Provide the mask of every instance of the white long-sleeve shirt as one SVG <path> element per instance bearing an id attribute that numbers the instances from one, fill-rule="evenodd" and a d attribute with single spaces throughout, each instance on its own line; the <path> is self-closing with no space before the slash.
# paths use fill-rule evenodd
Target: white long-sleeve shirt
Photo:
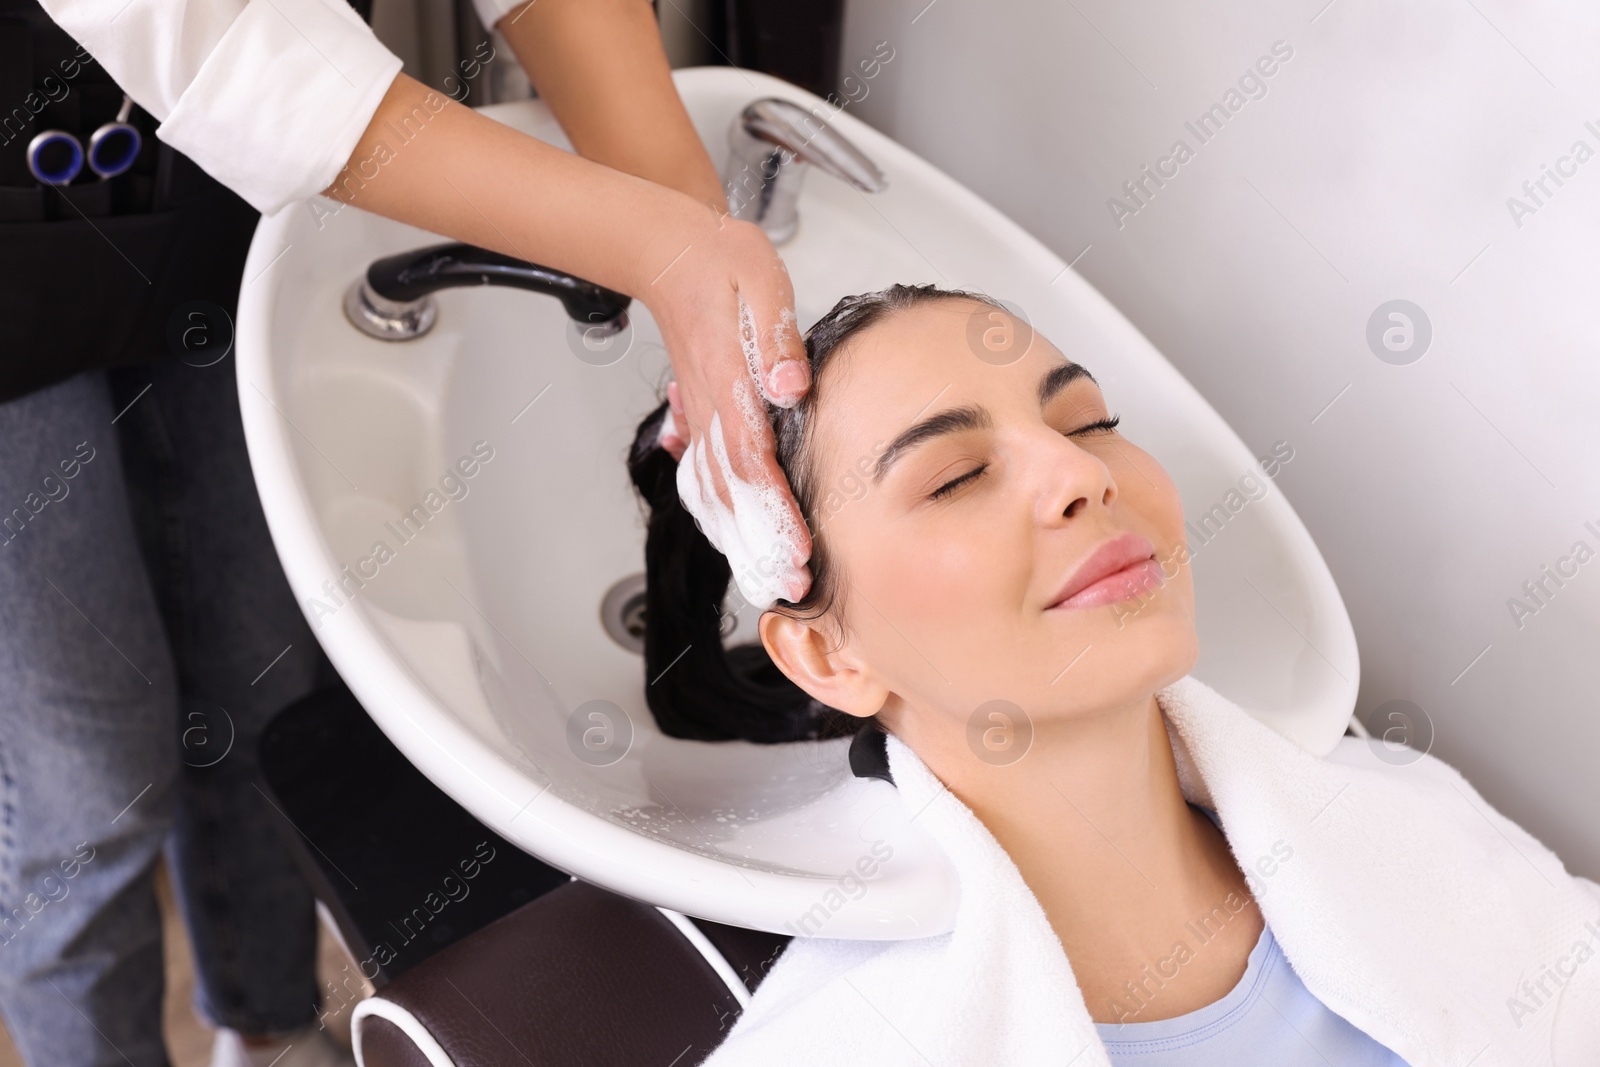
<path id="1" fill-rule="evenodd" d="M 91 53 L 123 90 L 161 123 L 156 134 L 265 215 L 327 188 L 348 160 L 402 64 L 344 0 L 40 0 L 51 18 Z M 479 15 L 489 27 L 521 0 L 473 0 Z"/>

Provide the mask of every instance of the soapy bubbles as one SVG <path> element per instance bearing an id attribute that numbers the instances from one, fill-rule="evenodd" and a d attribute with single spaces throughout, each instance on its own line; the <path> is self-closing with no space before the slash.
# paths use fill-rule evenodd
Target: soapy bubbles
<path id="1" fill-rule="evenodd" d="M 634 736 L 634 727 L 630 716 L 616 703 L 604 699 L 593 699 L 580 704 L 568 717 L 565 730 L 568 747 L 579 760 L 593 767 L 608 767 L 620 761 L 629 752 Z"/>
<path id="2" fill-rule="evenodd" d="M 1388 701 L 1378 707 L 1369 718 L 1369 745 L 1379 760 L 1392 765 L 1405 766 L 1416 762 L 1431 749 L 1434 738 L 1434 729 L 1430 717 L 1420 706 L 1408 700 L 1398 699 Z"/>
<path id="3" fill-rule="evenodd" d="M 1431 320 L 1419 306 L 1408 300 L 1394 299 L 1380 305 L 1370 314 L 1366 328 L 1366 338 L 1370 349 L 1379 359 L 1392 365 L 1408 365 L 1422 358 L 1430 346 L 1432 334 Z"/>
<path id="4" fill-rule="evenodd" d="M 994 366 L 1007 366 L 1023 358 L 1030 349 L 1034 339 L 1034 332 L 1030 321 L 1021 307 L 1005 300 L 999 300 L 1005 311 L 986 304 L 979 305 L 969 316 L 966 333 L 969 349 L 981 360 Z"/>
<path id="5" fill-rule="evenodd" d="M 1031 720 L 1024 710 L 1010 701 L 998 699 L 981 704 L 969 718 L 966 731 L 968 746 L 977 758 L 993 766 L 1008 766 L 1020 760 L 1031 746 L 1033 731 Z"/>

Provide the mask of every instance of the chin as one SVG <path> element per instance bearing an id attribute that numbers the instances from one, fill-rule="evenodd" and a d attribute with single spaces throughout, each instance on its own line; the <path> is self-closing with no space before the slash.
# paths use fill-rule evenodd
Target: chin
<path id="1" fill-rule="evenodd" d="M 1152 643 L 1157 644 L 1157 653 L 1151 657 L 1152 671 L 1152 691 L 1163 688 L 1184 677 L 1191 671 L 1198 659 L 1199 649 L 1198 636 L 1191 618 L 1166 620 L 1161 640 Z"/>
<path id="2" fill-rule="evenodd" d="M 1138 620 L 1106 636 L 1106 644 L 1113 652 L 1102 676 L 1106 681 L 1104 697 L 1107 705 L 1131 703 L 1164 688 L 1188 674 L 1198 660 L 1199 646 L 1192 615 L 1178 610 L 1144 614 Z"/>

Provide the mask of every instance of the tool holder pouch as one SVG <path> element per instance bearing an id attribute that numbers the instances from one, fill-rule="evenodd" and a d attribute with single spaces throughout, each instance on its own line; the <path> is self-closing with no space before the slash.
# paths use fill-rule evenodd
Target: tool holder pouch
<path id="1" fill-rule="evenodd" d="M 20 396 L 90 369 L 178 357 L 205 366 L 227 355 L 243 266 L 259 215 L 244 201 L 155 136 L 156 120 L 136 105 L 127 119 L 142 135 L 142 149 L 131 170 L 104 180 L 87 167 L 67 186 L 45 186 L 34 179 L 27 166 L 27 145 L 39 131 L 63 129 L 86 144 L 94 129 L 116 118 L 124 93 L 91 54 L 55 24 L 36 0 L 0 0 L 0 402 Z"/>

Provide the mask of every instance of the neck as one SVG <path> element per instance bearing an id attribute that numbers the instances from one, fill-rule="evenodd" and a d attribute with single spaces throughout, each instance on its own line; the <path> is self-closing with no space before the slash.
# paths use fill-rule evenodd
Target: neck
<path id="1" fill-rule="evenodd" d="M 1040 882 L 1074 919 L 1102 916 L 1105 901 L 1180 890 L 1191 881 L 1191 848 L 1198 840 L 1196 816 L 1183 799 L 1164 719 L 1153 694 L 1132 705 L 1100 711 L 1069 722 L 1038 726 L 1026 755 L 1012 764 L 997 766 L 973 759 L 963 736 L 933 740 L 901 734 L 943 782 L 984 822 L 1038 894 Z"/>
<path id="2" fill-rule="evenodd" d="M 1233 924 L 1233 947 L 1252 945 L 1262 929 L 1244 882 L 1221 834 L 1204 815 L 1188 806 L 1180 790 L 1167 725 L 1153 694 L 1131 704 L 1036 728 L 1031 746 L 1020 760 L 998 767 L 973 758 L 962 731 L 927 731 L 933 716 L 909 715 L 896 724 L 896 732 L 995 836 L 1040 902 L 1072 964 L 1093 1016 L 1106 1016 L 1104 1004 L 1125 978 L 1138 978 L 1141 965 L 1169 955 L 1179 935 L 1193 947 L 1197 939 L 1181 932 L 1222 904 L 1227 915 L 1246 914 L 1245 922 Z M 1234 981 L 1243 970 L 1241 955 L 1203 994 L 1208 997 L 1230 970 Z M 1160 1006 L 1177 1007 L 1194 999 L 1172 995 Z M 1140 1018 L 1164 1017 L 1174 1012 L 1157 1012 Z"/>

